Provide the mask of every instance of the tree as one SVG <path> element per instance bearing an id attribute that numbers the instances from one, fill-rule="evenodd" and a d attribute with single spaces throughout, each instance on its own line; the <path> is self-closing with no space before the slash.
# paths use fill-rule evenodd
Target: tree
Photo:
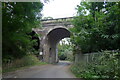
<path id="1" fill-rule="evenodd" d="M 72 45 L 70 44 L 66 44 L 65 41 L 67 40 L 69 43 L 69 39 L 64 39 L 66 40 L 62 40 L 60 45 L 59 43 L 58 46 L 58 56 L 60 60 L 71 60 L 72 61 L 73 60 L 72 49 Z"/>
<path id="2" fill-rule="evenodd" d="M 70 29 L 73 33 L 72 37 L 71 35 L 73 46 L 74 44 L 74 49 L 75 53 L 79 53 L 80 52 L 76 52 L 81 50 L 84 53 L 96 52 L 97 51 L 109 49 L 107 50 L 113 50 L 120 49 L 120 44 L 117 43 L 120 41 L 120 30 L 118 26 L 120 26 L 120 21 L 119 23 L 120 17 L 120 2 L 104 3 L 93 2 L 93 3 L 88 2 L 83 2 L 78 6 L 77 7 L 78 13 L 76 17 L 73 21 L 74 28 Z"/>
<path id="3" fill-rule="evenodd" d="M 84 57 L 83 61 L 77 62 L 74 66 L 72 71 L 77 77 L 89 79 L 89 80 L 94 78 L 99 79 L 107 78 L 119 80 L 120 79 L 119 72 L 120 67 L 119 69 L 120 49 L 120 26 L 120 2 L 96 3 L 91 3 L 83 2 L 85 3 L 81 3 L 81 5 L 77 7 L 78 13 L 77 17 L 73 20 L 74 28 L 70 29 L 73 33 L 71 37 L 72 43 L 74 47 L 73 48 L 74 54 L 75 54 L 79 55 L 74 57 L 77 59 L 81 58 L 79 56 L 80 51 L 82 51 L 82 53 L 91 53 L 93 54 L 85 54 L 90 56 L 85 57 L 85 55 L 83 55 Z M 99 53 L 97 54 L 92 53 L 93 52 Z M 89 12 L 88 13 L 88 14 L 85 13 Z M 99 52 L 100 51 L 102 52 Z"/>
<path id="4" fill-rule="evenodd" d="M 23 2 L 3 2 L 2 5 L 2 18 L 3 30 L 2 28 L 3 34 L 2 33 L 3 39 L 2 41 L 3 45 L 3 62 L 5 58 L 6 59 L 11 59 L 20 58 L 25 55 L 31 52 L 31 54 L 33 50 L 32 45 L 33 45 L 31 39 L 30 40 L 31 36 L 27 34 L 30 33 L 32 29 L 32 28 L 41 27 L 40 22 L 41 15 L 40 13 L 42 9 L 43 5 L 42 3 L 38 2 L 27 2 L 21 3 Z"/>

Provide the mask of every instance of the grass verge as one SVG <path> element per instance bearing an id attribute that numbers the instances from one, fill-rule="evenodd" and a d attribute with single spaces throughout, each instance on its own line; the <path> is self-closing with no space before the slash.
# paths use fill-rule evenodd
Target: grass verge
<path id="1" fill-rule="evenodd" d="M 20 69 L 24 69 L 30 67 L 38 65 L 42 65 L 47 64 L 47 63 L 39 61 L 37 57 L 34 55 L 28 55 L 22 58 L 23 59 L 18 59 L 6 64 L 3 63 L 2 68 L 2 73 L 10 72 L 15 71 Z"/>
<path id="2" fill-rule="evenodd" d="M 120 57 L 120 52 L 102 52 L 101 56 L 96 57 L 96 56 L 91 57 L 94 59 L 90 62 L 86 63 L 83 61 L 84 62 L 79 62 L 75 64 L 74 63 L 71 67 L 71 70 L 74 75 L 79 78 L 84 78 L 86 80 L 120 80 L 120 74 L 119 76 L 120 71 L 120 67 L 119 62 L 120 58 L 119 55 Z"/>

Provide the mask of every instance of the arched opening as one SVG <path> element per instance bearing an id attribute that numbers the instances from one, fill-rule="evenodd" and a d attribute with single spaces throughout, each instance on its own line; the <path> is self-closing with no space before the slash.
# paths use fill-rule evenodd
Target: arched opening
<path id="1" fill-rule="evenodd" d="M 65 28 L 56 28 L 52 30 L 47 34 L 47 41 L 49 42 L 47 42 L 49 50 L 48 53 L 49 57 L 48 57 L 49 59 L 49 63 L 54 63 L 58 62 L 58 52 L 57 45 L 61 39 L 62 40 L 64 38 L 70 37 L 70 31 L 69 31 Z"/>
<path id="2" fill-rule="evenodd" d="M 40 40 L 36 32 L 34 31 L 33 31 L 30 33 L 28 34 L 31 35 L 31 41 L 34 42 L 32 46 L 36 56 L 40 55 L 39 54 L 40 44 Z"/>

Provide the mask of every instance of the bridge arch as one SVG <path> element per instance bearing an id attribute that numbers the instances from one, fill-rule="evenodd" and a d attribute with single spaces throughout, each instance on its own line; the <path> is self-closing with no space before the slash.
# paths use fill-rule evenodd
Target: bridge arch
<path id="1" fill-rule="evenodd" d="M 56 27 L 58 28 L 54 28 L 50 30 L 49 30 L 46 36 L 46 47 L 44 47 L 44 53 L 47 55 L 44 56 L 44 60 L 45 62 L 54 63 L 58 62 L 58 57 L 57 48 L 57 44 L 60 43 L 58 42 L 64 38 L 70 37 L 71 33 L 70 32 L 67 28 L 63 27 Z"/>
<path id="2" fill-rule="evenodd" d="M 47 35 L 48 41 L 53 44 L 57 44 L 58 42 L 64 38 L 69 37 L 70 37 L 70 31 L 69 30 L 65 28 L 59 27 L 60 28 L 55 28 L 49 31 L 49 33 Z"/>

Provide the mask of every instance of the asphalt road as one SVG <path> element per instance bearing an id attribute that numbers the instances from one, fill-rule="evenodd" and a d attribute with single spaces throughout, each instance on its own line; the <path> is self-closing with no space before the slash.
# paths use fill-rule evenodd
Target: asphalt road
<path id="1" fill-rule="evenodd" d="M 20 70 L 18 70 L 14 72 L 10 72 L 6 74 L 3 75 L 3 78 L 75 78 L 75 76 L 70 72 L 69 68 L 71 63 L 67 61 L 61 61 L 57 64 L 50 64 L 38 66 L 31 67 L 26 69 Z"/>

